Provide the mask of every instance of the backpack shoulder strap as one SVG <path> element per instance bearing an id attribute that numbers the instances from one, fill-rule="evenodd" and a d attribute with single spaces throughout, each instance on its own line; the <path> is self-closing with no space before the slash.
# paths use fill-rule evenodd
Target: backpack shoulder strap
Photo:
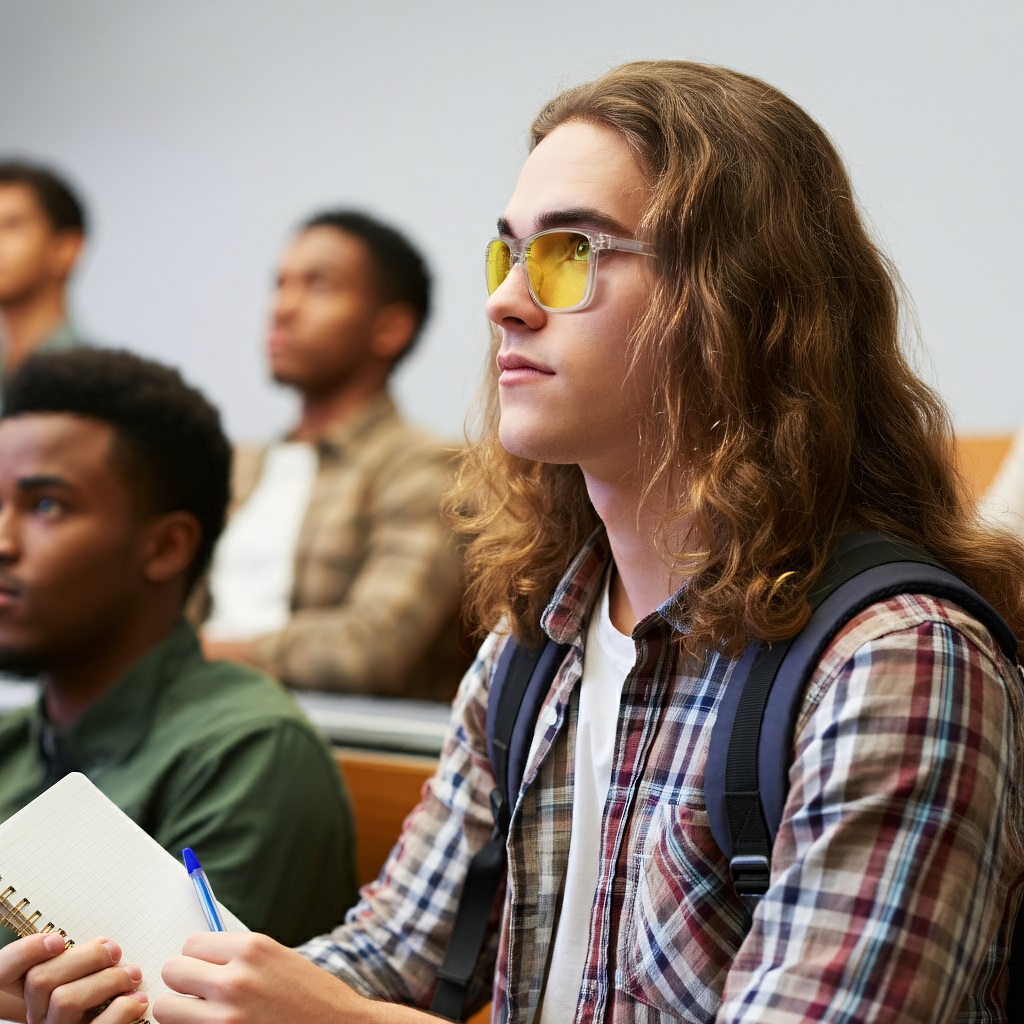
<path id="1" fill-rule="evenodd" d="M 767 890 L 772 847 L 788 791 L 788 773 L 796 720 L 807 684 L 825 650 L 843 626 L 866 607 L 899 594 L 921 593 L 954 601 L 984 624 L 1010 659 L 1016 662 L 1017 640 L 997 610 L 921 548 L 868 532 L 849 538 L 838 550 L 811 595 L 813 611 L 808 623 L 796 637 L 769 645 L 756 642 L 747 647 L 726 688 L 712 733 L 705 777 L 706 802 L 714 839 L 729 859 L 733 881 L 740 895 L 757 896 Z"/>
<path id="2" fill-rule="evenodd" d="M 462 1020 L 466 995 L 482 946 L 497 895 L 505 878 L 507 835 L 512 811 L 519 792 L 540 707 L 569 648 L 549 640 L 534 646 L 521 645 L 511 637 L 501 654 L 490 685 L 487 713 L 487 749 L 496 783 L 490 799 L 495 825 L 489 840 L 470 861 L 443 962 L 437 973 L 438 980 L 430 1012 L 451 1020 Z"/>
<path id="3" fill-rule="evenodd" d="M 549 640 L 528 647 L 510 637 L 499 660 L 489 691 L 487 715 L 487 745 L 491 766 L 505 805 L 510 813 L 520 790 L 540 708 L 549 691 L 558 669 L 571 647 Z"/>

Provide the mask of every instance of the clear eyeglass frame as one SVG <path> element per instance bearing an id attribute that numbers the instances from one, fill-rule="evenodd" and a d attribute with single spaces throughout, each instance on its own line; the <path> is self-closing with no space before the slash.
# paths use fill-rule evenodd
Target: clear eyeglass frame
<path id="1" fill-rule="evenodd" d="M 495 242 L 502 242 L 508 247 L 510 255 L 508 277 L 517 263 L 522 264 L 530 296 L 534 303 L 545 311 L 558 313 L 578 311 L 586 307 L 592 299 L 595 290 L 598 259 L 601 252 L 615 250 L 639 255 L 656 256 L 656 247 L 651 243 L 610 235 L 606 233 L 579 228 L 549 228 L 519 239 L 496 236 L 488 241 L 485 251 L 485 278 L 491 295 L 490 278 L 487 263 L 491 247 Z M 558 233 L 575 235 L 586 238 L 591 249 L 587 262 L 587 276 L 583 295 L 576 304 L 565 307 L 553 307 L 542 302 L 536 293 L 526 263 L 531 245 L 537 238 Z M 504 277 L 494 290 L 504 282 Z"/>

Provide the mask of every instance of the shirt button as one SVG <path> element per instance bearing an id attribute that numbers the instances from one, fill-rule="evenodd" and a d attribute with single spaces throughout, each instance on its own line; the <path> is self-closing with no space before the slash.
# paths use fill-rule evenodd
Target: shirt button
<path id="1" fill-rule="evenodd" d="M 546 710 L 544 718 L 545 725 L 550 726 L 555 725 L 558 719 L 557 709 L 553 706 L 549 706 Z"/>

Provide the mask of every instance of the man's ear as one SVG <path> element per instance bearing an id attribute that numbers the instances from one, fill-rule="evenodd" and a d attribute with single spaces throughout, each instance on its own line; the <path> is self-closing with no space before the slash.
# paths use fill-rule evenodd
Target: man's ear
<path id="1" fill-rule="evenodd" d="M 164 514 L 154 519 L 147 527 L 142 556 L 143 577 L 148 583 L 163 584 L 187 573 L 202 539 L 202 529 L 196 517 L 191 513 L 182 510 Z"/>
<path id="2" fill-rule="evenodd" d="M 58 281 L 66 281 L 70 275 L 78 259 L 84 244 L 84 237 L 80 232 L 72 230 L 64 230 L 56 233 L 53 237 L 50 256 L 50 271 Z"/>
<path id="3" fill-rule="evenodd" d="M 401 356 L 413 339 L 418 326 L 418 318 L 411 306 L 404 302 L 395 302 L 381 308 L 376 315 L 373 330 L 372 353 L 379 358 L 392 362 Z"/>

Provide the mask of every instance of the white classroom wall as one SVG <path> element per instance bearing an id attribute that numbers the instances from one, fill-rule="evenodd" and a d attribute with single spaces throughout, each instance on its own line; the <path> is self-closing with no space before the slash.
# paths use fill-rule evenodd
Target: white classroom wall
<path id="1" fill-rule="evenodd" d="M 234 437 L 262 438 L 280 431 L 292 416 L 291 400 L 265 380 L 261 349 L 273 263 L 295 222 L 321 206 L 362 206 L 405 228 L 426 249 L 437 278 L 436 311 L 422 346 L 399 374 L 397 394 L 413 419 L 456 437 L 480 373 L 485 345 L 481 254 L 524 156 L 527 125 L 538 106 L 555 91 L 627 59 L 678 56 L 725 64 L 764 77 L 803 104 L 837 139 L 875 232 L 897 263 L 915 299 L 926 349 L 919 357 L 922 370 L 949 400 L 961 430 L 1004 431 L 1024 419 L 1017 387 L 1024 368 L 1022 293 L 1024 205 L 1021 195 L 1024 4 L 1004 2 L 765 0 L 521 0 L 517 3 L 314 0 L 175 0 L 0 0 L 0 154 L 20 154 L 59 165 L 79 184 L 93 213 L 95 232 L 73 292 L 78 319 L 95 336 L 177 363 L 219 403 Z"/>

